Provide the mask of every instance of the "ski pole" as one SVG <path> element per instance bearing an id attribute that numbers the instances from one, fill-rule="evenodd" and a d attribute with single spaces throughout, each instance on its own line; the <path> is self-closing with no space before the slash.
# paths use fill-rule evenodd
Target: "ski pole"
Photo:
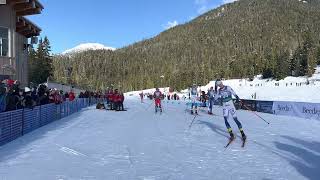
<path id="1" fill-rule="evenodd" d="M 270 124 L 270 123 L 260 116 L 255 112 L 245 105 L 243 101 L 241 101 L 243 105 L 246 109 L 250 111 L 258 117 L 268 124 Z"/>
<path id="2" fill-rule="evenodd" d="M 154 103 L 150 103 L 148 107 L 144 109 L 147 111 L 148 111 L 148 110 L 153 104 Z"/>
<path id="3" fill-rule="evenodd" d="M 190 131 L 191 127 L 193 124 L 197 116 L 198 115 L 195 115 L 190 125 L 189 124 L 189 129 Z"/>

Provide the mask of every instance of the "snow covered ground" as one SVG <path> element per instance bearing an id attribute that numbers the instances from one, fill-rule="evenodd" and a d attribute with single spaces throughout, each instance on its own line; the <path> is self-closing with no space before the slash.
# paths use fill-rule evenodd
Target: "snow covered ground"
<path id="1" fill-rule="evenodd" d="M 316 69 L 315 74 L 311 77 L 288 77 L 282 80 L 278 81 L 270 79 L 262 79 L 258 76 L 252 81 L 245 79 L 239 79 L 223 80 L 224 84 L 230 86 L 234 89 L 241 99 L 246 99 L 250 100 L 253 99 L 257 100 L 282 101 L 309 102 L 314 103 L 320 103 L 320 65 Z M 204 86 L 199 87 L 199 90 L 207 92 L 210 87 L 214 87 L 216 81 L 214 80 Z M 188 89 L 182 91 L 182 93 L 176 92 L 181 96 L 188 94 Z M 146 93 L 153 93 L 156 89 L 148 89 L 143 91 Z M 165 93 L 169 91 L 169 88 L 161 88 L 161 91 Z M 130 94 L 137 94 L 141 93 L 141 91 L 127 93 Z"/>
<path id="2" fill-rule="evenodd" d="M 268 114 L 258 114 L 271 122 L 269 126 L 249 111 L 238 111 L 238 116 L 243 125 L 248 137 L 248 142 L 245 148 L 240 147 L 240 138 L 234 122 L 230 121 L 238 137 L 226 150 L 224 146 L 227 142 L 227 135 L 220 107 L 215 108 L 215 116 L 208 116 L 203 108 L 191 129 L 187 128 L 194 117 L 186 112 L 184 103 L 164 103 L 164 113 L 160 115 L 154 113 L 153 102 L 148 100 L 140 104 L 138 96 L 131 96 L 127 98 L 126 105 L 128 111 L 122 112 L 101 111 L 91 107 L 71 116 L 43 127 L 0 148 L 0 180 L 30 179 L 35 180 L 105 180 L 109 179 L 126 180 L 210 180 L 214 179 L 229 180 L 247 180 L 251 179 L 272 180 L 302 180 L 306 179 L 315 180 L 320 178 L 320 121 L 278 116 Z"/>
<path id="3" fill-rule="evenodd" d="M 97 43 L 84 43 L 82 44 L 81 44 L 73 48 L 66 50 L 61 54 L 64 55 L 65 55 L 82 52 L 90 50 L 112 50 L 112 51 L 116 50 L 115 48 L 111 47 L 106 47 L 105 45 Z"/>
<path id="4" fill-rule="evenodd" d="M 320 66 L 317 66 L 315 74 L 311 77 L 288 77 L 284 79 L 279 81 L 268 79 L 261 79 L 257 77 L 252 81 L 249 81 L 245 79 L 241 79 L 227 80 L 223 82 L 227 85 L 230 85 L 238 94 L 241 98 L 246 99 L 268 100 L 275 101 L 286 101 L 307 102 L 320 103 Z M 206 90 L 212 86 L 214 86 L 214 80 L 207 85 L 201 88 L 202 90 Z M 254 93 L 256 97 L 254 99 Z"/>

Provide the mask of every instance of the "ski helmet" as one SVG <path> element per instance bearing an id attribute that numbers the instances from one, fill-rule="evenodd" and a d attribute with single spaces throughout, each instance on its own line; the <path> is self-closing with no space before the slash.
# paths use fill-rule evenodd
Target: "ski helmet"
<path id="1" fill-rule="evenodd" d="M 221 80 L 217 80 L 216 83 L 217 86 L 223 85 L 223 82 Z"/>

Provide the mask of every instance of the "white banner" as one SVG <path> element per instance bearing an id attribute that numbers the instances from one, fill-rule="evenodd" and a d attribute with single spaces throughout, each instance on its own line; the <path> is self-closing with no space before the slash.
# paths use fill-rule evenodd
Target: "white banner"
<path id="1" fill-rule="evenodd" d="M 0 0 L 0 6 L 1 4 L 4 5 L 6 4 L 6 0 Z"/>
<path id="2" fill-rule="evenodd" d="M 294 116 L 309 119 L 315 119 L 320 120 L 320 104 L 318 103 L 312 103 L 292 102 L 280 102 L 275 101 L 273 104 L 273 110 L 274 114 L 281 115 Z"/>

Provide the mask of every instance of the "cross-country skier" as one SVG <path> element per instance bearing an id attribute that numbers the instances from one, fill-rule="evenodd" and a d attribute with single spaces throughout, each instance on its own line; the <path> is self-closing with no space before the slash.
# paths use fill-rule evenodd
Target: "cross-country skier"
<path id="1" fill-rule="evenodd" d="M 143 102 L 144 95 L 143 91 L 139 94 L 141 101 L 142 104 Z"/>
<path id="2" fill-rule="evenodd" d="M 211 88 L 209 89 L 207 94 L 208 98 L 209 107 L 208 114 L 212 115 L 213 113 L 212 114 L 212 109 L 214 104 L 215 98 L 214 100 L 215 95 L 215 91 L 214 91 L 213 87 L 209 87 Z"/>
<path id="3" fill-rule="evenodd" d="M 161 104 L 162 92 L 158 89 L 160 88 L 156 88 L 156 91 L 155 91 L 153 96 L 155 101 L 155 111 L 157 114 L 158 107 L 160 110 L 160 112 L 162 112 L 162 108 Z"/>
<path id="4" fill-rule="evenodd" d="M 199 98 L 197 89 L 197 85 L 193 84 L 194 85 L 190 88 L 189 92 L 191 103 L 191 114 L 198 114 L 197 107 L 198 109 L 198 105 L 197 102 Z"/>
<path id="5" fill-rule="evenodd" d="M 231 87 L 223 85 L 222 81 L 221 80 L 217 80 L 216 83 L 216 87 L 219 87 L 219 89 L 217 89 L 217 94 L 215 98 L 217 100 L 219 97 L 223 107 L 223 114 L 225 122 L 225 124 L 230 135 L 230 139 L 228 140 L 232 141 L 236 138 L 235 137 L 232 131 L 232 129 L 228 121 L 229 114 L 230 116 L 231 114 L 238 127 L 242 136 L 242 140 L 244 141 L 246 140 L 246 136 L 242 128 L 242 124 L 239 121 L 236 114 L 236 110 L 232 99 L 232 95 L 234 95 L 236 97 L 237 103 L 240 100 L 236 93 L 235 93 Z"/>

